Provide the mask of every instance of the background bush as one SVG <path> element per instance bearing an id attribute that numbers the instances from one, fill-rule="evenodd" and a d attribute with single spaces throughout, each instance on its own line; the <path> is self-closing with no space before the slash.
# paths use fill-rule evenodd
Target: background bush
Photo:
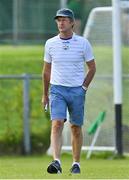
<path id="1" fill-rule="evenodd" d="M 24 153 L 23 148 L 23 80 L 12 80 L 2 79 L 0 82 L 0 100 L 1 104 L 0 109 L 0 154 L 20 154 Z M 0 74 L 15 74 L 20 75 L 25 73 L 30 74 L 36 74 L 41 75 L 42 72 L 43 62 L 42 58 L 43 54 L 43 50 L 42 46 L 0 46 Z M 30 123 L 31 141 L 32 153 L 44 153 L 47 149 L 49 145 L 50 127 L 49 114 L 45 114 L 42 108 L 41 102 L 42 92 L 42 83 L 41 78 L 37 80 L 30 80 Z"/>

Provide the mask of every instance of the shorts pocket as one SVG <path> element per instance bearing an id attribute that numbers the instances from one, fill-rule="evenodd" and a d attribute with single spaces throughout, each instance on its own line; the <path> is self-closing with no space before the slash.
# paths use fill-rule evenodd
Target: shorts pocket
<path id="1" fill-rule="evenodd" d="M 81 85 L 82 94 L 83 92 L 84 96 L 86 94 L 86 90 L 83 89 Z"/>

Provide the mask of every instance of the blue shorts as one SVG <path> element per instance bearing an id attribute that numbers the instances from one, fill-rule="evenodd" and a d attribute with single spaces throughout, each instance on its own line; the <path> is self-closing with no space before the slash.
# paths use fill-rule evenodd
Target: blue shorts
<path id="1" fill-rule="evenodd" d="M 67 108 L 70 116 L 70 123 L 78 126 L 82 126 L 83 125 L 84 113 L 85 95 L 85 91 L 81 86 L 77 87 L 68 87 L 57 85 L 51 85 L 50 90 L 49 102 L 50 108 L 51 120 L 61 120 L 66 121 L 67 119 Z"/>

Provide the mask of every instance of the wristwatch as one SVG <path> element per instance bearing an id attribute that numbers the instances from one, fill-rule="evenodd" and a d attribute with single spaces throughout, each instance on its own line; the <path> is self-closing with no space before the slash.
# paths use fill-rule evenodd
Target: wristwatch
<path id="1" fill-rule="evenodd" d="M 82 85 L 82 87 L 86 92 L 88 89 L 88 88 Z"/>

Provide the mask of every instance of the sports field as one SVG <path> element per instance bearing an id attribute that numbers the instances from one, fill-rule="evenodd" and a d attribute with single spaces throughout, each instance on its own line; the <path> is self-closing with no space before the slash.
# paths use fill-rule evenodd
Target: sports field
<path id="1" fill-rule="evenodd" d="M 81 161 L 81 170 L 82 170 L 80 175 L 71 175 L 69 171 L 72 161 L 71 155 L 62 155 L 62 163 L 63 173 L 56 175 L 51 175 L 47 174 L 46 170 L 47 166 L 52 159 L 49 157 L 39 155 L 41 156 L 31 156 L 27 157 L 19 156 L 0 156 L 0 179 L 55 179 L 129 179 L 129 156 L 123 159 L 101 158 L 103 157 L 86 160 L 85 155 L 82 156 Z M 15 143 L 16 145 L 20 142 L 22 135 L 22 103 L 21 99 L 22 95 L 22 88 L 21 81 L 7 81 L 1 80 L 0 87 L 0 100 L 4 103 L 0 107 L 0 144 L 6 140 L 9 140 L 7 145 L 8 145 L 4 152 L 8 149 L 8 153 L 10 149 Z M 41 74 L 43 64 L 42 62 L 43 50 L 43 46 L 0 46 L 0 74 L 21 74 L 25 73 L 32 74 Z M 42 90 L 41 85 L 39 81 L 34 81 L 30 83 L 32 88 L 31 95 L 31 115 L 30 113 L 31 131 L 33 137 L 37 137 L 38 140 L 43 139 L 40 137 L 46 137 L 47 119 L 45 122 L 45 116 L 41 109 L 41 96 Z M 97 61 L 97 73 L 104 74 L 112 74 L 112 53 L 111 48 L 103 48 L 105 47 L 95 49 L 95 54 Z M 124 95 L 123 120 L 124 124 L 128 125 L 128 108 L 129 104 L 127 96 L 129 84 L 125 82 L 122 84 L 126 87 Z M 129 52 L 126 47 L 123 51 L 123 73 L 128 75 L 128 66 L 129 62 L 127 59 Z M 107 91 L 107 88 L 103 88 L 103 91 Z M 109 85 L 108 89 L 112 88 Z"/>
<path id="2" fill-rule="evenodd" d="M 85 155 L 82 156 L 81 161 L 81 174 L 79 175 L 72 175 L 69 173 L 70 165 L 71 167 L 72 158 L 70 154 L 66 154 L 62 155 L 62 163 L 63 173 L 61 174 L 56 174 L 52 175 L 47 173 L 46 170 L 47 166 L 51 160 L 51 157 L 45 156 L 22 157 L 0 157 L 0 179 L 29 179 L 128 179 L 129 177 L 129 157 L 127 157 L 123 159 L 114 159 L 108 158 L 110 159 L 98 158 L 93 158 L 89 160 L 85 160 Z"/>

